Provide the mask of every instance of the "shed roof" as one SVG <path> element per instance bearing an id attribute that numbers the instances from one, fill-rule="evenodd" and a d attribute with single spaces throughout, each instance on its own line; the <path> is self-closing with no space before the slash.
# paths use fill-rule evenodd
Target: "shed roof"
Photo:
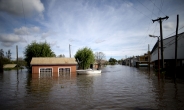
<path id="1" fill-rule="evenodd" d="M 74 59 L 76 58 L 64 58 L 50 57 L 33 57 L 30 64 L 33 65 L 52 65 L 67 64 L 77 64 L 76 60 Z"/>
<path id="2" fill-rule="evenodd" d="M 6 64 L 2 66 L 4 67 L 2 68 L 15 68 L 17 64 Z"/>

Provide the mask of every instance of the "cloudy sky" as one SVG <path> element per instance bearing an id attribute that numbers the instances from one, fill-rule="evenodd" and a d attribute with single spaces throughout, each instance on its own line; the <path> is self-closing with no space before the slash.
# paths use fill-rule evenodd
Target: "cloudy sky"
<path id="1" fill-rule="evenodd" d="M 169 19 L 163 21 L 163 38 L 169 37 L 175 34 L 176 28 L 176 21 L 177 13 L 179 16 L 179 33 L 184 32 L 184 0 L 0 0 L 0 48 L 6 52 L 10 49 L 12 53 L 12 59 L 16 59 L 16 45 L 18 45 L 19 53 L 19 57 L 24 57 L 23 53 L 27 45 L 34 41 L 39 42 L 48 42 L 57 56 L 63 54 L 67 57 L 69 57 L 69 43 L 71 46 L 71 56 L 73 57 L 78 49 L 85 47 L 91 48 L 95 54 L 95 52 L 103 52 L 106 56 L 107 61 L 111 57 L 115 58 L 118 60 L 124 58 L 138 55 L 142 55 L 148 51 L 148 43 L 150 46 L 150 51 L 158 39 L 147 36 L 150 34 L 158 36 L 160 35 L 160 28 L 158 22 L 152 22 L 152 19 L 156 19 L 159 17 L 169 16 Z"/>

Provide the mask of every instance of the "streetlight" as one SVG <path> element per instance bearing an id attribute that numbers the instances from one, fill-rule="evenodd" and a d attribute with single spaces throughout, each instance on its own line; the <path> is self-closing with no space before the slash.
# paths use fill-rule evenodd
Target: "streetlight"
<path id="1" fill-rule="evenodd" d="M 158 47 L 158 80 L 160 77 L 160 65 L 159 52 L 159 36 L 149 35 L 149 37 L 153 37 L 156 38 L 157 36 L 158 40 L 158 45 L 157 43 Z"/>

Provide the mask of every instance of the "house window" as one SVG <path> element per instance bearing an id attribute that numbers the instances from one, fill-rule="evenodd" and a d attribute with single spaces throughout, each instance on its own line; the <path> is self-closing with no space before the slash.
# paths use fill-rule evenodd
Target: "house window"
<path id="1" fill-rule="evenodd" d="M 71 71 L 71 68 L 69 67 L 67 68 L 59 68 L 59 73 L 58 71 L 60 77 L 61 74 L 62 75 L 70 75 Z"/>
<path id="2" fill-rule="evenodd" d="M 145 61 L 148 61 L 148 57 L 145 57 Z"/>
<path id="3" fill-rule="evenodd" d="M 39 77 L 52 77 L 52 68 L 40 68 Z"/>

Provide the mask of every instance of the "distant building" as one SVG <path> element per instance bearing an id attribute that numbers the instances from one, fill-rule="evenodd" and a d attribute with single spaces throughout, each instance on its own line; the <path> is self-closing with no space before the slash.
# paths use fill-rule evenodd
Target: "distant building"
<path id="1" fill-rule="evenodd" d="M 125 65 L 130 66 L 130 58 L 126 58 L 124 61 Z"/>
<path id="2" fill-rule="evenodd" d="M 131 60 L 131 65 L 134 67 L 136 67 L 136 63 L 138 62 L 138 58 L 140 57 L 135 56 L 137 57 L 132 57 Z"/>
<path id="3" fill-rule="evenodd" d="M 139 56 L 135 56 L 125 59 L 122 64 L 125 65 L 136 67 L 148 67 L 149 61 L 149 55 L 147 54 L 146 54 Z"/>
<path id="4" fill-rule="evenodd" d="M 122 62 L 122 65 L 126 65 L 126 61 L 124 59 Z"/>
<path id="5" fill-rule="evenodd" d="M 107 64 L 107 61 L 105 60 L 101 60 L 101 63 L 100 68 L 99 67 L 99 65 L 96 60 L 93 65 L 92 63 L 90 66 L 91 69 L 101 69 L 102 68 Z"/>
<path id="6" fill-rule="evenodd" d="M 145 55 L 138 56 L 138 59 L 137 64 L 138 62 L 137 66 L 140 67 L 148 67 L 149 65 L 149 54 L 148 53 L 150 52 L 143 54 Z"/>

